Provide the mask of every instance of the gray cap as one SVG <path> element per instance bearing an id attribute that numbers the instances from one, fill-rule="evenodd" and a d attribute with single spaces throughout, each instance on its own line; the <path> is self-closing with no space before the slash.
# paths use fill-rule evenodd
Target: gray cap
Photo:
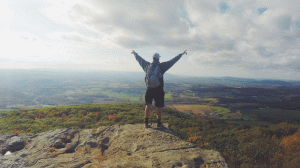
<path id="1" fill-rule="evenodd" d="M 156 52 L 153 56 L 153 58 L 159 59 L 161 56 L 157 53 Z"/>

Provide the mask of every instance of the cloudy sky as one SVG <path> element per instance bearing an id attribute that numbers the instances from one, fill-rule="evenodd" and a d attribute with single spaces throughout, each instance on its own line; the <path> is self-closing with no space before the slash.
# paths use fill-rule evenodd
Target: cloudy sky
<path id="1" fill-rule="evenodd" d="M 0 45 L 0 69 L 69 69 L 92 70 L 125 71 L 142 71 L 131 52 L 133 50 L 150 62 L 154 53 L 161 53 L 161 62 L 168 61 L 185 50 L 189 51 L 184 57 L 167 72 L 172 74 L 196 76 L 226 76 L 252 78 L 294 79 L 300 80 L 300 0 L 294 0 L 197 0 L 154 0 L 148 1 L 132 0 L 0 0 Z"/>

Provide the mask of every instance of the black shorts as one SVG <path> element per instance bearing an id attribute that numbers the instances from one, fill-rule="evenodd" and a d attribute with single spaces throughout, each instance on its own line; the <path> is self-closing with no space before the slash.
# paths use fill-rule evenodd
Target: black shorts
<path id="1" fill-rule="evenodd" d="M 153 98 L 155 102 L 155 106 L 159 108 L 164 107 L 164 95 L 165 95 L 164 91 L 162 87 L 157 87 L 159 88 L 148 88 L 145 95 L 145 102 L 146 106 L 148 104 L 152 104 Z"/>

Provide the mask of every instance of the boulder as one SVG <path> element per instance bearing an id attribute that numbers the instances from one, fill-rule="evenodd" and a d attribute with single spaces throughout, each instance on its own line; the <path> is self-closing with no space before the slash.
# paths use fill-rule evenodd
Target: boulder
<path id="1" fill-rule="evenodd" d="M 109 168 L 120 167 L 165 167 L 169 168 L 182 167 L 197 167 L 202 168 L 206 167 L 215 168 L 227 167 L 225 160 L 217 151 L 208 150 L 204 150 L 197 148 L 192 144 L 184 141 L 174 135 L 170 129 L 166 128 L 162 129 L 146 128 L 141 124 L 131 125 L 117 125 L 105 127 L 105 126 L 94 129 L 77 130 L 69 128 L 55 130 L 37 134 L 4 134 L 0 135 L 0 151 L 1 149 L 0 159 L 1 167 L 9 168 L 12 167 L 37 167 L 54 168 L 58 167 L 75 168 L 92 168 L 105 167 Z M 5 155 L 6 151 L 10 151 L 10 155 Z"/>

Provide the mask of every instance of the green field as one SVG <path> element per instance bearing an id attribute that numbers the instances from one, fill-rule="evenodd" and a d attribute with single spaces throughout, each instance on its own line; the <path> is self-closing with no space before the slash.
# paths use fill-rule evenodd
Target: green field
<path id="1" fill-rule="evenodd" d="M 105 91 L 100 92 L 104 95 L 108 96 L 109 98 L 113 98 L 118 100 L 121 101 L 133 102 L 137 102 L 141 101 L 141 94 L 125 94 L 113 92 Z M 143 96 L 142 97 L 143 99 Z"/>
<path id="2" fill-rule="evenodd" d="M 203 101 L 207 102 L 218 103 L 218 99 L 216 98 L 204 98 Z"/>
<path id="3" fill-rule="evenodd" d="M 241 113 L 243 117 L 245 120 L 258 121 L 270 122 L 274 123 L 283 122 L 290 122 L 288 123 L 295 122 L 299 122 L 300 120 L 300 112 L 298 111 L 291 110 L 287 110 L 271 108 L 262 108 L 258 109 L 255 109 L 241 110 Z"/>
<path id="4" fill-rule="evenodd" d="M 5 112 L 13 110 L 14 109 L 0 109 L 0 112 Z"/>
<path id="5" fill-rule="evenodd" d="M 167 93 L 166 95 L 165 93 L 165 100 L 172 100 L 172 94 L 171 93 Z"/>

